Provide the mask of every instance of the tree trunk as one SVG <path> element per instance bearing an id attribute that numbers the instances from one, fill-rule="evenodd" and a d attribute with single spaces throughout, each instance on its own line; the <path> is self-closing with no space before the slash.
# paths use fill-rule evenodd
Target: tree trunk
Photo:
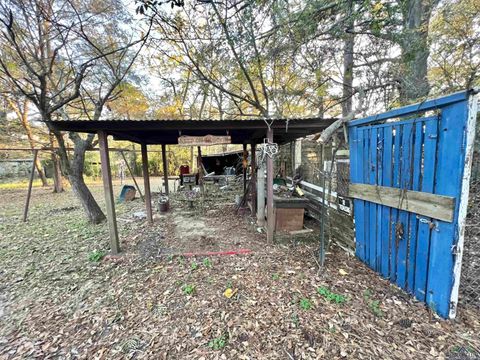
<path id="1" fill-rule="evenodd" d="M 69 160 L 62 133 L 57 131 L 53 131 L 58 142 L 59 146 L 59 153 L 62 165 L 72 187 L 73 192 L 81 203 L 84 210 L 90 223 L 97 224 L 105 220 L 106 218 L 98 204 L 85 183 L 83 178 L 84 172 L 84 168 L 85 154 L 87 149 L 92 146 L 94 135 L 90 133 L 85 141 L 76 133 L 69 133 L 70 138 L 74 144 L 74 151 L 73 158 Z"/>
<path id="2" fill-rule="evenodd" d="M 399 80 L 400 85 L 399 89 L 401 103 L 408 103 L 428 95 L 430 88 L 427 77 L 428 66 L 427 62 L 429 54 L 428 29 L 431 13 L 438 0 L 409 0 L 406 6 L 404 16 L 404 30 L 400 41 L 401 51 L 401 72 Z"/>
<path id="3" fill-rule="evenodd" d="M 53 173 L 54 187 L 53 192 L 56 193 L 60 193 L 64 191 L 62 179 L 62 175 L 61 171 L 60 162 L 58 157 L 54 150 L 55 144 L 54 139 L 54 135 L 51 131 L 49 135 L 50 141 L 50 146 L 52 147 L 51 158 L 53 166 Z"/>
<path id="4" fill-rule="evenodd" d="M 354 55 L 354 38 L 353 29 L 354 25 L 353 12 L 353 0 L 348 0 L 346 5 L 347 7 L 347 28 L 344 41 L 343 62 L 344 71 L 343 72 L 343 80 L 342 95 L 343 99 L 342 106 L 342 116 L 345 117 L 352 112 L 353 77 Z"/>
<path id="5" fill-rule="evenodd" d="M 82 146 L 75 146 L 74 157 L 71 161 L 70 171 L 68 177 L 70 183 L 73 191 L 76 196 L 80 201 L 90 223 L 97 224 L 103 222 L 106 218 L 95 199 L 86 185 L 84 181 L 83 175 L 85 152 L 86 148 Z"/>

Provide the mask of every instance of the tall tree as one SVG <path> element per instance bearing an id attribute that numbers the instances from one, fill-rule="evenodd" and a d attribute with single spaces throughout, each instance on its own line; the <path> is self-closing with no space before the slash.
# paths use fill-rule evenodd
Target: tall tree
<path id="1" fill-rule="evenodd" d="M 2 48 L 8 49 L 0 58 L 0 75 L 10 81 L 15 88 L 35 105 L 44 121 L 48 121 L 68 113 L 65 107 L 78 99 L 82 92 L 82 87 L 98 62 L 119 54 L 136 44 L 143 42 L 144 38 L 134 41 L 112 41 L 102 42 L 99 34 L 109 34 L 111 24 L 107 20 L 115 16 L 117 10 L 124 8 L 121 2 L 112 0 L 100 7 L 94 3 L 77 3 L 67 0 L 53 0 L 35 1 L 12 0 L 3 2 L 0 8 L 0 22 L 3 26 L 0 39 Z M 59 145 L 59 154 L 62 164 L 62 169 L 85 210 L 90 222 L 99 223 L 106 218 L 83 180 L 83 160 L 86 150 L 92 145 L 93 135 L 85 138 L 70 132 L 69 137 L 75 148 L 72 160 L 67 153 L 67 145 L 62 133 L 51 129 Z M 106 101 L 102 95 L 100 107 L 95 104 L 95 108 L 100 114 Z M 106 92 L 111 95 L 115 87 Z"/>

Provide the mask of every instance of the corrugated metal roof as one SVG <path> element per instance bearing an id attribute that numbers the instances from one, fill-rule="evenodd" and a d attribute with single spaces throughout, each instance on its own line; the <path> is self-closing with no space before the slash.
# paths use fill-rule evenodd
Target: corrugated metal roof
<path id="1" fill-rule="evenodd" d="M 120 119 L 88 120 L 84 119 L 74 120 L 53 120 L 48 122 L 49 126 L 60 131 L 71 131 L 89 133 L 95 133 L 102 130 L 118 140 L 127 140 L 139 143 L 154 144 L 177 144 L 179 136 L 185 135 L 192 136 L 219 135 L 230 135 L 234 144 L 252 143 L 261 143 L 266 136 L 267 124 L 264 119 L 256 118 L 254 119 L 194 119 L 190 120 L 168 119 L 152 119 L 134 120 Z M 268 119 L 274 132 L 274 141 L 280 144 L 320 132 L 335 121 L 335 119 L 305 118 L 284 119 L 280 118 Z"/>

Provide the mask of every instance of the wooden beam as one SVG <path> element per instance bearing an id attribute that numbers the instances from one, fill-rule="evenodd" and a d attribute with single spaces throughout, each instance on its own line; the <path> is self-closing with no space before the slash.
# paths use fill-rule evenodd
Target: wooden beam
<path id="1" fill-rule="evenodd" d="M 119 242 L 116 218 L 111 174 L 107 134 L 103 131 L 99 131 L 98 136 L 100 152 L 102 176 L 103 181 L 107 215 L 107 219 L 109 228 L 111 250 L 113 254 L 117 254 L 121 251 Z"/>
<path id="2" fill-rule="evenodd" d="M 166 145 L 164 144 L 162 144 L 162 154 L 163 168 L 164 176 L 165 192 L 168 196 L 169 192 L 168 175 L 168 160 L 166 154 Z"/>
<path id="3" fill-rule="evenodd" d="M 432 218 L 448 222 L 453 222 L 455 203 L 455 198 L 447 196 L 439 195 L 428 193 L 374 185 L 352 183 L 349 186 L 349 196 L 358 199 L 368 201 L 421 215 Z"/>
<path id="4" fill-rule="evenodd" d="M 267 170 L 267 195 L 266 193 L 267 201 L 267 240 L 269 243 L 273 243 L 275 222 L 275 217 L 273 207 L 273 158 L 269 156 L 266 156 Z M 273 143 L 273 130 L 270 126 L 267 131 L 267 138 L 269 143 Z"/>
<path id="5" fill-rule="evenodd" d="M 23 222 L 26 222 L 27 220 L 28 213 L 30 200 L 31 198 L 32 187 L 34 178 L 35 170 L 35 164 L 37 160 L 38 152 L 38 150 L 34 150 L 33 153 L 33 160 L 31 172 L 29 182 L 27 194 L 27 197 L 24 210 L 23 218 Z"/>
<path id="6" fill-rule="evenodd" d="M 144 199 L 143 195 L 141 191 L 131 168 L 124 154 L 123 150 L 120 152 L 126 165 L 130 175 L 134 183 L 136 188 L 139 193 L 141 200 L 144 201 Z"/>
<path id="7" fill-rule="evenodd" d="M 148 159 L 147 146 L 144 142 L 141 145 L 142 165 L 144 184 L 145 199 L 146 207 L 147 219 L 150 224 L 154 223 L 153 222 L 152 207 L 151 198 L 150 183 L 149 176 Z"/>

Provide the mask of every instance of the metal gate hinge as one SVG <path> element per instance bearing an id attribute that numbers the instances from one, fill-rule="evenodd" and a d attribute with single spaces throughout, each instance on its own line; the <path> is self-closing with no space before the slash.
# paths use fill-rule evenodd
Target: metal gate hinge
<path id="1" fill-rule="evenodd" d="M 452 245 L 451 249 L 452 255 L 457 256 L 459 256 L 461 253 L 461 249 L 457 246 L 459 245 L 456 244 Z"/>

